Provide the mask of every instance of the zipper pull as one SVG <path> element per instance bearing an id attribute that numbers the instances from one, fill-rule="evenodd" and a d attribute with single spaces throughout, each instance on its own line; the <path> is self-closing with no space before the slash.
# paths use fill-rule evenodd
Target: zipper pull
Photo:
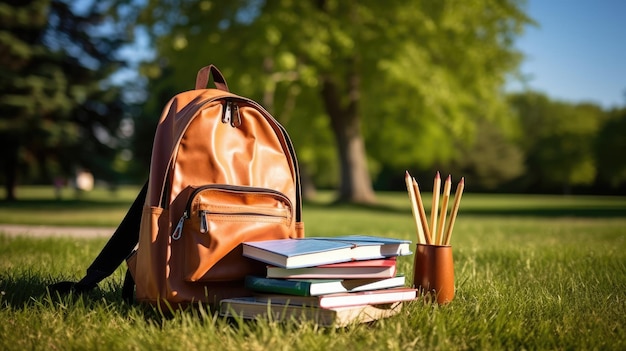
<path id="1" fill-rule="evenodd" d="M 226 101 L 223 110 L 222 119 L 222 123 L 226 123 L 227 124 L 231 122 L 232 108 L 232 102 L 230 101 Z"/>
<path id="2" fill-rule="evenodd" d="M 208 211 L 204 210 L 200 210 L 202 211 L 199 211 L 200 221 L 200 232 L 203 233 L 203 234 L 208 232 L 208 225 L 206 217 Z"/>
<path id="3" fill-rule="evenodd" d="M 172 239 L 175 240 L 179 240 L 182 235 L 184 221 L 187 216 L 187 212 L 185 211 L 183 215 L 180 219 L 178 223 L 171 236 Z"/>
<path id="4" fill-rule="evenodd" d="M 238 105 L 236 103 L 232 103 L 232 107 L 231 120 L 231 126 L 236 128 L 237 127 L 241 126 L 242 122 L 240 113 Z"/>

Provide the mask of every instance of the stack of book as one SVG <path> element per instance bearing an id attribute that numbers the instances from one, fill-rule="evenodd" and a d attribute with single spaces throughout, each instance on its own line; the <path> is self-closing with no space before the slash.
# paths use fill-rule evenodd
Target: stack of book
<path id="1" fill-rule="evenodd" d="M 396 257 L 413 254 L 410 250 L 410 241 L 361 235 L 351 235 L 338 237 L 316 237 L 249 242 L 243 243 L 243 255 L 267 264 L 266 276 L 247 276 L 245 284 L 248 289 L 255 292 L 254 296 L 221 300 L 220 313 L 225 316 L 236 316 L 252 319 L 262 317 L 284 320 L 290 318 L 301 319 L 311 319 L 322 325 L 344 326 L 353 323 L 367 322 L 391 316 L 399 312 L 403 302 L 416 299 L 417 290 L 405 287 L 405 276 L 397 272 Z"/>

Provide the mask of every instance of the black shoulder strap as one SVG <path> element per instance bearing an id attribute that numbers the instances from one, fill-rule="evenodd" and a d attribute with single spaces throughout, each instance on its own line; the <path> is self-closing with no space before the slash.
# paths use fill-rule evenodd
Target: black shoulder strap
<path id="1" fill-rule="evenodd" d="M 130 269 L 127 269 L 123 285 L 122 292 L 122 296 L 124 300 L 125 301 L 130 304 L 134 302 L 135 283 L 131 273 Z"/>
<path id="2" fill-rule="evenodd" d="M 92 288 L 103 279 L 111 275 L 124 261 L 130 254 L 138 242 L 142 212 L 147 192 L 147 182 L 146 182 L 131 206 L 124 218 L 100 253 L 89 267 L 86 276 L 77 283 L 83 285 L 88 288 Z"/>

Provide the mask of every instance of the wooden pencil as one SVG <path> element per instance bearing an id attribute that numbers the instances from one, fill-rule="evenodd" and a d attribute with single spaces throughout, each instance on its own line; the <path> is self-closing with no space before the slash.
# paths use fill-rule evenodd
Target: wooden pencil
<path id="1" fill-rule="evenodd" d="M 417 241 L 422 244 L 426 242 L 425 239 L 421 222 L 420 220 L 418 206 L 415 193 L 411 179 L 411 177 L 408 171 L 406 171 L 405 176 L 405 181 L 410 200 L 414 221 L 416 226 L 417 234 Z"/>
<path id="2" fill-rule="evenodd" d="M 443 196 L 442 194 L 440 213 L 439 214 L 439 219 L 437 227 L 437 240 L 436 245 L 442 245 L 444 241 L 444 229 L 446 221 L 449 200 L 450 196 L 451 188 L 451 177 L 449 174 L 444 182 Z"/>
<path id="3" fill-rule="evenodd" d="M 438 210 L 439 204 L 439 199 L 441 182 L 440 175 L 439 171 L 437 171 L 434 181 L 432 200 L 431 215 L 430 232 L 432 236 L 433 244 L 435 244 L 437 239 L 436 237 L 437 229 L 436 231 L 437 225 Z"/>
<path id="4" fill-rule="evenodd" d="M 427 244 L 432 244 L 432 238 L 428 226 L 428 222 L 425 211 L 422 199 L 421 194 L 417 181 L 413 177 L 412 179 L 413 186 L 416 197 L 418 208 L 420 220 L 425 238 Z"/>
<path id="5" fill-rule="evenodd" d="M 445 240 L 444 244 L 449 245 L 453 229 L 459 208 L 461 199 L 464 189 L 464 178 L 463 176 L 458 184 L 455 195 L 453 207 L 451 211 L 450 219 L 445 233 Z"/>

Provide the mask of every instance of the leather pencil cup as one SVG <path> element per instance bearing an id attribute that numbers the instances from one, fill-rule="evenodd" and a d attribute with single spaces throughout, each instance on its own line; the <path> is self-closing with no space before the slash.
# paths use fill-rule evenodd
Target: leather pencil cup
<path id="1" fill-rule="evenodd" d="M 454 276 L 454 268 L 452 251 L 452 247 L 448 245 L 437 245 L 417 244 L 414 265 L 414 287 L 418 289 L 426 298 L 430 298 L 440 304 L 445 304 L 452 301 L 455 293 Z"/>

